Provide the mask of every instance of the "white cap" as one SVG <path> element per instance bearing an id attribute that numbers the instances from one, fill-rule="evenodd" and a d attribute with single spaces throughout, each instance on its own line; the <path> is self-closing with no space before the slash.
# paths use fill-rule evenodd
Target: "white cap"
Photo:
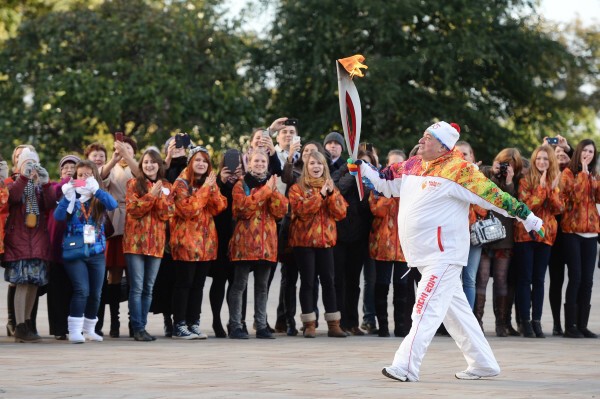
<path id="1" fill-rule="evenodd" d="M 460 127 L 456 123 L 450 124 L 444 121 L 440 121 L 430 126 L 425 130 L 432 135 L 440 142 L 449 150 L 453 149 L 455 145 L 459 138 Z"/>

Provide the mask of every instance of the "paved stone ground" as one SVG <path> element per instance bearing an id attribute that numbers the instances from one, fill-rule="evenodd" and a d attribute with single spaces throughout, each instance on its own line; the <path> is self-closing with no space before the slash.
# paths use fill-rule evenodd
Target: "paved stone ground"
<path id="1" fill-rule="evenodd" d="M 160 337 L 155 343 L 136 342 L 129 338 L 107 339 L 102 343 L 68 344 L 48 336 L 45 296 L 40 304 L 38 324 L 44 342 L 36 344 L 18 344 L 3 334 L 0 338 L 0 398 L 221 398 L 244 397 L 285 398 L 389 398 L 409 395 L 469 398 L 473 397 L 524 398 L 568 397 L 587 398 L 600 397 L 600 340 L 551 337 L 545 339 L 503 338 L 487 335 L 502 368 L 501 376 L 489 380 L 459 381 L 453 375 L 467 366 L 452 338 L 435 337 L 423 362 L 420 383 L 401 383 L 383 377 L 379 370 L 390 363 L 401 339 L 370 336 L 339 339 L 326 337 L 326 328 L 320 326 L 316 340 L 278 334 L 276 340 L 258 340 L 238 341 L 215 338 L 211 328 L 212 319 L 208 302 L 208 290 L 205 290 L 203 329 L 210 335 L 207 341 L 178 341 Z M 590 329 L 600 333 L 600 273 L 596 269 Z M 162 317 L 150 315 L 148 331 L 158 335 L 162 330 Z M 4 323 L 6 312 L 6 283 L 0 285 L 0 319 Z M 552 324 L 549 306 L 546 302 L 542 323 L 549 334 Z M 493 328 L 492 306 L 488 301 L 484 324 L 490 332 Z M 274 318 L 277 295 L 272 295 L 269 304 L 269 314 Z M 277 274 L 272 289 L 276 294 L 279 290 Z M 121 313 L 127 315 L 126 303 L 121 306 Z M 253 302 L 249 299 L 249 314 Z M 222 316 L 226 321 L 226 309 Z"/>

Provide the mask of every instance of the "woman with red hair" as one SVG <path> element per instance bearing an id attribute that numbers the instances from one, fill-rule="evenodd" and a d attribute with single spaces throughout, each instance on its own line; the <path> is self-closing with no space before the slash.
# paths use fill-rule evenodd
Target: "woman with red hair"
<path id="1" fill-rule="evenodd" d="M 227 206 L 227 201 L 216 185 L 216 175 L 212 168 L 208 151 L 202 145 L 191 149 L 188 156 L 188 166 L 183 170 L 173 186 L 175 214 L 170 224 L 170 246 L 175 268 L 175 281 L 173 301 L 174 324 L 172 338 L 179 339 L 207 339 L 206 335 L 201 332 L 199 326 L 204 284 L 211 262 L 217 258 L 218 240 L 213 217 L 222 212 Z"/>

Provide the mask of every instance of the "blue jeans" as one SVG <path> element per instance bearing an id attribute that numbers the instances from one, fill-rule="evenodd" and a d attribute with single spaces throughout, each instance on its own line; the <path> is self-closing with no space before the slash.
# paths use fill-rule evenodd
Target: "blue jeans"
<path id="1" fill-rule="evenodd" d="M 464 267 L 462 273 L 463 290 L 472 309 L 474 309 L 475 298 L 476 294 L 476 278 L 481 256 L 482 248 L 481 246 L 475 246 L 471 245 L 469 251 L 467 266 Z"/>
<path id="2" fill-rule="evenodd" d="M 100 303 L 100 299 L 105 273 L 105 257 L 103 253 L 86 258 L 63 262 L 65 270 L 71 282 L 73 289 L 73 294 L 71 299 L 69 315 L 78 318 L 84 316 L 89 319 L 96 319 Z"/>
<path id="3" fill-rule="evenodd" d="M 517 242 L 514 247 L 515 257 L 518 261 L 518 271 L 516 296 L 521 320 L 541 320 L 544 296 L 544 285 L 547 268 L 550 256 L 551 246 L 540 242 Z"/>
<path id="4" fill-rule="evenodd" d="M 134 332 L 145 330 L 147 322 L 147 316 L 151 305 L 153 288 L 161 262 L 161 258 L 150 256 L 129 253 L 124 255 L 127 263 L 128 281 L 130 287 L 128 304 L 132 328 Z"/>

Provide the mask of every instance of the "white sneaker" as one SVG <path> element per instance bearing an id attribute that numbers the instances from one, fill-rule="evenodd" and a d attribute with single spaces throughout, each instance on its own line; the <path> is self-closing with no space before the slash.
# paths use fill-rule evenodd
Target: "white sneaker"
<path id="1" fill-rule="evenodd" d="M 477 380 L 482 378 L 493 377 L 497 376 L 497 373 L 496 375 L 482 376 L 475 374 L 472 372 L 467 370 L 463 370 L 465 371 L 458 372 L 454 375 L 457 379 L 466 380 Z"/>
<path id="2" fill-rule="evenodd" d="M 387 377 L 393 379 L 403 382 L 407 382 L 407 376 L 400 373 L 395 367 L 391 366 L 389 367 L 384 367 L 382 370 L 382 374 Z"/>
<path id="3" fill-rule="evenodd" d="M 194 324 L 190 326 L 188 326 L 188 331 L 196 336 L 195 339 L 199 339 L 201 340 L 206 339 L 208 338 L 207 334 L 204 333 L 200 331 L 199 326 L 199 324 Z"/>

